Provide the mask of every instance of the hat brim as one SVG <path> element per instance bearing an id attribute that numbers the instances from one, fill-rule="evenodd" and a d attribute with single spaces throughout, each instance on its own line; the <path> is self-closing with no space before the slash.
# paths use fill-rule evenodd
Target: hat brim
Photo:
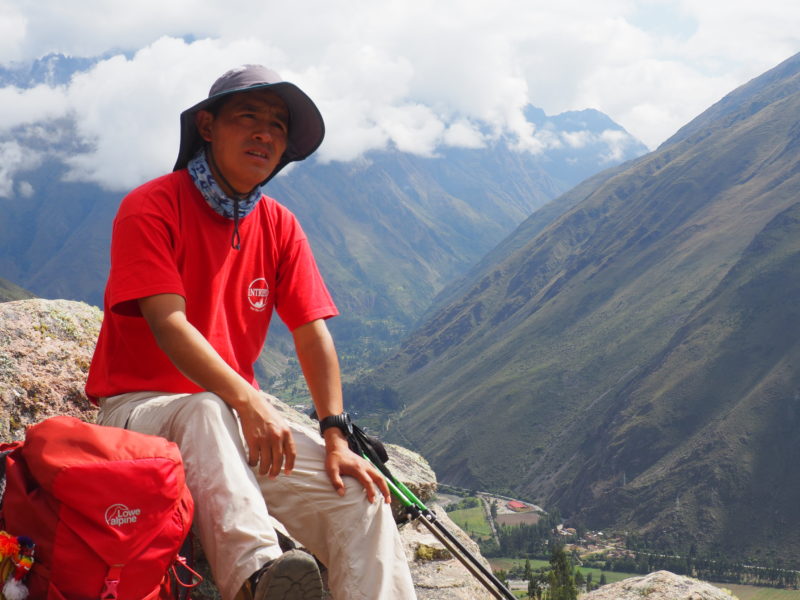
<path id="1" fill-rule="evenodd" d="M 286 149 L 276 168 L 260 185 L 264 185 L 290 162 L 303 160 L 312 154 L 320 145 L 324 139 L 325 129 L 323 118 L 315 103 L 297 86 L 289 82 L 282 81 L 274 83 L 264 83 L 226 91 L 209 97 L 182 112 L 180 116 L 181 134 L 179 153 L 173 171 L 185 168 L 189 161 L 204 144 L 195 124 L 195 116 L 198 111 L 206 109 L 225 97 L 238 93 L 267 89 L 273 92 L 283 100 L 289 112 L 289 129 Z"/>

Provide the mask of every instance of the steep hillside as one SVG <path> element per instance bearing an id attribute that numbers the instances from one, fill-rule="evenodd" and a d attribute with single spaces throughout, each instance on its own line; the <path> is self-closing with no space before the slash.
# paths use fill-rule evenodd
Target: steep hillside
<path id="1" fill-rule="evenodd" d="M 41 297 L 85 301 L 96 306 L 102 306 L 103 290 L 108 271 L 108 250 L 110 242 L 111 223 L 122 195 L 85 184 L 61 181 L 67 169 L 57 160 L 49 159 L 32 172 L 26 173 L 28 181 L 33 183 L 35 193 L 25 197 L 0 198 L 0 209 L 4 217 L 0 220 L 0 275 L 15 282 Z"/>
<path id="2" fill-rule="evenodd" d="M 475 286 L 488 270 L 492 270 L 496 264 L 502 261 L 509 255 L 526 245 L 535 237 L 562 215 L 584 200 L 604 182 L 616 176 L 617 173 L 630 169 L 633 163 L 627 163 L 605 170 L 588 178 L 561 196 L 556 201 L 550 202 L 538 209 L 515 230 L 513 234 L 507 237 L 485 255 L 463 276 L 454 280 L 444 287 L 427 309 L 425 316 L 429 319 L 439 310 L 454 302 Z"/>
<path id="3" fill-rule="evenodd" d="M 752 556 L 763 548 L 790 549 L 793 556 L 800 556 L 795 508 L 800 502 L 800 478 L 794 472 L 793 459 L 800 450 L 800 302 L 800 201 L 774 217 L 754 239 L 718 286 L 695 310 L 658 357 L 607 405 L 617 409 L 593 415 L 600 433 L 576 453 L 568 466 L 573 478 L 553 495 L 578 510 L 584 504 L 589 519 L 600 524 L 611 507 L 624 521 L 644 530 L 669 531 L 677 540 L 685 530 L 718 532 L 724 546 L 735 546 Z M 620 475 L 624 468 L 626 484 L 620 486 Z"/>
<path id="4" fill-rule="evenodd" d="M 0 277 L 0 302 L 5 302 L 33 298 L 33 294 L 11 282 Z"/>
<path id="5" fill-rule="evenodd" d="M 726 544 L 747 515 L 750 530 L 772 531 L 780 497 L 793 498 L 800 479 L 789 472 L 775 446 L 788 453 L 794 448 L 794 435 L 767 444 L 768 432 L 784 431 L 799 396 L 796 331 L 800 330 L 796 215 L 800 178 L 800 56 L 796 56 L 722 100 L 654 153 L 602 175 L 568 196 L 575 206 L 542 228 L 532 216 L 494 254 L 497 261 L 471 276 L 472 285 L 431 318 L 373 377 L 396 388 L 408 407 L 393 422 L 391 434 L 412 444 L 428 457 L 444 482 L 513 491 L 598 523 L 662 532 L 679 506 L 689 535 L 704 543 Z M 756 490 L 766 483 L 775 502 L 765 504 Z M 779 515 L 796 530 L 800 522 L 791 512 Z M 753 548 L 763 548 L 766 535 L 753 538 Z"/>

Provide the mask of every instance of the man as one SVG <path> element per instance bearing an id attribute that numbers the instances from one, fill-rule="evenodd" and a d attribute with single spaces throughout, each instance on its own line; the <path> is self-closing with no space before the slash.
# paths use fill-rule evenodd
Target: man
<path id="1" fill-rule="evenodd" d="M 282 554 L 269 515 L 274 516 L 328 568 L 329 584 L 336 599 L 397 600 L 415 597 L 407 565 L 388 506 L 389 490 L 376 468 L 349 450 L 345 434 L 349 419 L 343 411 L 338 359 L 324 320 L 338 313 L 318 271 L 304 233 L 292 213 L 259 191 L 280 169 L 313 153 L 324 138 L 324 121 L 310 97 L 266 67 L 249 65 L 227 72 L 214 83 L 207 98 L 181 114 L 181 147 L 174 172 L 142 185 L 123 200 L 114 223 L 111 248 L 111 267 L 104 303 L 104 320 L 87 382 L 87 395 L 101 406 L 97 422 L 166 437 L 179 445 L 196 507 L 194 524 L 223 599 L 320 599 L 322 591 L 317 564 L 307 553 L 292 551 Z M 287 324 L 320 421 L 320 433 L 285 422 L 256 383 L 252 366 L 262 348 L 273 308 Z"/>

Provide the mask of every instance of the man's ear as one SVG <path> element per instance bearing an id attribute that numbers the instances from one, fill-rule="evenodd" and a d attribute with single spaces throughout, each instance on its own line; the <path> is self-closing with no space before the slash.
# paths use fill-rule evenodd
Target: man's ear
<path id="1" fill-rule="evenodd" d="M 213 123 L 214 117 L 212 113 L 204 110 L 200 110 L 195 115 L 195 122 L 199 135 L 207 142 L 211 142 L 211 124 Z"/>

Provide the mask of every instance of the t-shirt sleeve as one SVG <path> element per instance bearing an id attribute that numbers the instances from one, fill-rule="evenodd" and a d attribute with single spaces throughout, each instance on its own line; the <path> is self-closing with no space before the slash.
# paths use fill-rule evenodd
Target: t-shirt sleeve
<path id="1" fill-rule="evenodd" d="M 185 297 L 185 290 L 177 268 L 172 231 L 165 219 L 153 213 L 143 212 L 129 212 L 123 210 L 114 225 L 111 249 L 111 265 L 107 289 L 108 301 L 112 311 L 125 316 L 141 316 L 136 300 L 157 294 L 174 293 Z"/>
<path id="2" fill-rule="evenodd" d="M 307 239 L 300 225 L 292 215 L 290 221 L 283 253 L 278 263 L 276 300 L 275 307 L 280 317 L 291 331 L 304 324 L 317 319 L 325 319 L 338 315 L 338 311 L 320 273 Z"/>

